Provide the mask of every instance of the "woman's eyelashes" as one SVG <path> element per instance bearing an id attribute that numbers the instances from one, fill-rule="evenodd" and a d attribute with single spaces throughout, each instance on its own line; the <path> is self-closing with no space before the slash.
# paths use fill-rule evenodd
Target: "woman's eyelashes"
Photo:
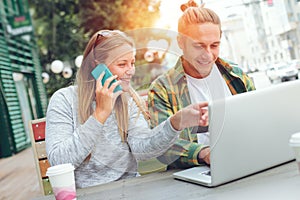
<path id="1" fill-rule="evenodd" d="M 118 66 L 123 68 L 127 66 L 127 63 L 121 63 L 117 64 Z M 128 66 L 131 65 L 129 66 L 134 67 L 135 63 L 136 62 L 131 62 L 133 63 L 128 64 Z"/>
<path id="2" fill-rule="evenodd" d="M 119 63 L 118 66 L 122 67 L 126 67 L 126 63 Z"/>

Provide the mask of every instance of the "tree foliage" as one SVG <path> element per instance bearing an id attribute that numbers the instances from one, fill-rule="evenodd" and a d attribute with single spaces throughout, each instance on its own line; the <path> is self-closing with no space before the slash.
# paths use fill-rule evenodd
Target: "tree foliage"
<path id="1" fill-rule="evenodd" d="M 50 80 L 46 87 L 49 98 L 58 88 L 64 87 L 73 82 L 75 74 L 69 79 L 65 79 L 60 75 L 51 73 L 49 69 L 50 63 L 54 60 L 58 59 L 64 61 L 70 61 L 73 66 L 75 57 L 82 54 L 85 46 L 91 35 L 98 30 L 105 29 L 118 29 L 123 31 L 152 26 L 159 16 L 159 10 L 160 0 L 114 0 L 116 1 L 107 0 L 29 0 L 37 42 L 39 49 L 41 64 L 44 70 L 49 72 L 50 76 Z M 71 68 L 76 72 L 76 67 Z"/>
<path id="2" fill-rule="evenodd" d="M 106 0 L 88 0 L 86 1 L 81 1 L 81 6 L 79 6 L 84 8 L 84 12 L 81 12 L 82 25 L 84 28 L 84 32 L 93 33 L 100 29 L 119 29 L 123 31 L 152 26 L 159 16 L 159 12 L 160 1 L 157 2 L 149 0 L 139 1 L 141 0 L 118 0 L 114 1 Z M 151 8 L 151 10 L 148 9 Z"/>

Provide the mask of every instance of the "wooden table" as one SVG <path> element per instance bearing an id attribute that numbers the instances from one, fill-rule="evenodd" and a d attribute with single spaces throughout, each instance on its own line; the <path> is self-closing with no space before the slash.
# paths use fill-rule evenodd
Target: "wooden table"
<path id="1" fill-rule="evenodd" d="M 137 200 L 178 199 L 182 200 L 189 199 L 195 199 L 199 200 L 203 199 L 208 200 L 213 200 L 217 199 L 226 200 L 235 200 L 233 199 L 244 200 L 258 200 L 262 199 L 266 200 L 273 199 L 271 200 L 277 199 L 282 200 L 286 199 L 291 200 L 300 200 L 300 177 L 296 163 L 297 162 L 291 162 L 235 181 L 214 188 L 210 188 L 174 179 L 172 176 L 173 171 L 161 172 L 142 176 L 135 178 L 122 180 L 98 186 L 77 190 L 77 199 L 95 200 L 104 199 L 124 199 Z M 53 196 L 46 196 L 35 199 L 38 200 L 55 199 Z"/>

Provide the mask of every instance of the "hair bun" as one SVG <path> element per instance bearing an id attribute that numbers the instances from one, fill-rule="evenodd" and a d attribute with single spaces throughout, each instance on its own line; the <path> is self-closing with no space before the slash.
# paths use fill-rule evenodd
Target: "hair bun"
<path id="1" fill-rule="evenodd" d="M 194 0 L 190 0 L 186 3 L 181 5 L 180 8 L 183 12 L 188 8 L 191 7 L 198 7 L 198 5 Z"/>

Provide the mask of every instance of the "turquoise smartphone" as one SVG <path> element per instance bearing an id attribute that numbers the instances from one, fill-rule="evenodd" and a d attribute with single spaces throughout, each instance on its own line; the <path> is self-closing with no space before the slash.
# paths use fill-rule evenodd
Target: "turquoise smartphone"
<path id="1" fill-rule="evenodd" d="M 101 63 L 102 64 L 99 64 L 93 69 L 91 73 L 92 75 L 95 79 L 96 80 L 98 79 L 100 75 L 103 71 L 105 72 L 104 76 L 101 81 L 103 86 L 105 82 L 109 77 L 113 76 L 111 72 L 107 67 L 105 64 Z M 121 91 L 122 91 L 122 88 L 119 84 L 114 90 L 114 92 Z M 115 83 L 116 82 L 115 78 L 110 84 L 109 86 L 110 88 L 111 84 Z"/>

